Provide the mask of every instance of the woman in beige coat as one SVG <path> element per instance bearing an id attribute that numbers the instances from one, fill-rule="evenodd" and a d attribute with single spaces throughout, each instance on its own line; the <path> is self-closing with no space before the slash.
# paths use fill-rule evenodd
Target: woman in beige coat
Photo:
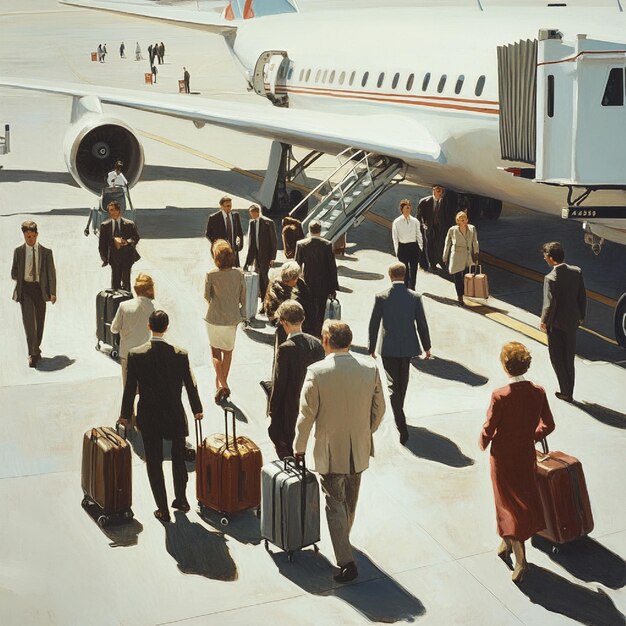
<path id="1" fill-rule="evenodd" d="M 474 226 L 469 224 L 467 214 L 463 211 L 459 211 L 456 215 L 455 220 L 457 225 L 452 227 L 448 230 L 444 246 L 443 261 L 449 264 L 449 272 L 453 278 L 459 304 L 463 306 L 464 284 L 464 275 L 471 264 L 477 262 L 479 250 L 476 229 Z"/>
<path id="2" fill-rule="evenodd" d="M 244 275 L 241 269 L 234 266 L 236 257 L 229 243 L 224 240 L 217 240 L 213 246 L 213 256 L 216 267 L 205 274 L 205 298 L 208 303 L 208 310 L 205 318 L 212 355 L 212 359 L 216 374 L 216 387 L 215 402 L 219 403 L 229 397 L 228 376 L 232 360 L 232 352 L 234 348 L 237 326 L 244 318 L 246 291 Z"/>

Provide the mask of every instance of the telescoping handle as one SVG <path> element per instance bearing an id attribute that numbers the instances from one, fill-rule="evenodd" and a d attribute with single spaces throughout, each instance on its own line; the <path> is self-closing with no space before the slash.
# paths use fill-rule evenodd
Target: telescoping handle
<path id="1" fill-rule="evenodd" d="M 480 264 L 476 264 L 472 263 L 470 267 L 470 273 L 474 274 L 474 275 L 478 274 L 482 274 L 482 265 Z"/>
<path id="2" fill-rule="evenodd" d="M 199 448 L 203 441 L 201 420 L 194 419 L 195 425 L 196 442 L 196 446 Z"/>
<path id="3" fill-rule="evenodd" d="M 547 437 L 545 437 L 539 441 L 541 441 L 541 444 L 543 453 L 547 455 L 549 452 L 549 448 L 547 440 Z"/>
<path id="4" fill-rule="evenodd" d="M 235 451 L 237 451 L 236 438 L 236 417 L 234 409 L 231 407 L 224 407 L 225 432 L 226 442 L 226 447 L 229 448 L 228 427 L 228 414 L 230 413 L 232 417 L 232 427 L 234 447 Z"/>
<path id="5" fill-rule="evenodd" d="M 304 457 L 300 460 L 292 456 L 288 456 L 284 458 L 284 466 L 285 472 L 289 465 L 297 470 L 301 470 L 303 480 L 306 475 L 306 465 Z"/>

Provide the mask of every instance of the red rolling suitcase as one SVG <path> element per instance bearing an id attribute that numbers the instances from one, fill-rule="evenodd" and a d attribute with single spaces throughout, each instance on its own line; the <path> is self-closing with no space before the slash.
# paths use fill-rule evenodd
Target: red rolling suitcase
<path id="1" fill-rule="evenodd" d="M 537 457 L 537 482 L 543 507 L 546 527 L 539 535 L 557 544 L 563 544 L 586 536 L 594 527 L 593 517 L 582 466 L 578 459 L 559 451 L 549 452 L 546 438 L 542 442 L 543 452 L 536 451 Z"/>

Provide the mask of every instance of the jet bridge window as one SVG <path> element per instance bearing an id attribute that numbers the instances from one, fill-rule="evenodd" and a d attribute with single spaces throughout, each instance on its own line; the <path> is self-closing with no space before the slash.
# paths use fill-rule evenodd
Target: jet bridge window
<path id="1" fill-rule="evenodd" d="M 414 81 L 414 73 L 410 74 L 407 80 L 406 86 L 406 90 L 409 91 L 412 89 Z"/>
<path id="2" fill-rule="evenodd" d="M 482 95 L 485 83 L 486 78 L 485 75 L 481 75 L 478 79 L 475 90 L 475 94 L 478 98 Z"/>
<path id="3" fill-rule="evenodd" d="M 341 86 L 344 83 L 346 74 L 345 71 L 343 73 L 342 71 L 339 77 L 338 82 Z"/>
<path id="4" fill-rule="evenodd" d="M 440 79 L 437 88 L 437 92 L 440 93 L 443 91 L 446 83 L 447 77 L 447 75 L 443 74 Z"/>
<path id="5" fill-rule="evenodd" d="M 396 89 L 397 86 L 399 81 L 400 75 L 399 73 L 396 73 L 393 78 L 392 83 L 392 89 Z"/>
<path id="6" fill-rule="evenodd" d="M 457 82 L 455 86 L 455 94 L 459 95 L 462 89 L 465 78 L 464 75 L 460 75 L 457 80 Z"/>
<path id="7" fill-rule="evenodd" d="M 623 106 L 624 102 L 624 68 L 612 68 L 610 71 L 601 102 L 602 106 Z"/>
<path id="8" fill-rule="evenodd" d="M 422 84 L 422 91 L 426 91 L 428 87 L 430 81 L 431 75 L 428 71 L 424 76 Z"/>
<path id="9" fill-rule="evenodd" d="M 365 72 L 363 75 L 361 83 L 362 87 L 365 87 L 367 83 L 369 76 L 369 72 Z"/>

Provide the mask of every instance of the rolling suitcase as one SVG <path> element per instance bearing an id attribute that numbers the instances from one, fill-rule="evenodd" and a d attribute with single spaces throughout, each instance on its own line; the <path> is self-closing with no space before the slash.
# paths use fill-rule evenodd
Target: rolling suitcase
<path id="1" fill-rule="evenodd" d="M 474 297 L 484 299 L 489 299 L 489 292 L 488 279 L 486 274 L 482 273 L 482 266 L 478 265 L 472 265 L 464 276 L 464 295 L 468 297 Z"/>
<path id="2" fill-rule="evenodd" d="M 246 289 L 246 298 L 244 318 L 248 321 L 255 317 L 257 309 L 257 305 L 259 294 L 259 278 L 258 273 L 247 271 L 244 274 Z"/>
<path id="3" fill-rule="evenodd" d="M 111 347 L 111 358 L 117 358 L 119 351 L 119 336 L 111 333 L 111 324 L 119 307 L 120 303 L 132 299 L 132 293 L 122 290 L 107 289 L 98 293 L 96 300 L 96 328 L 97 340 L 96 349 L 100 350 L 102 343 Z"/>
<path id="4" fill-rule="evenodd" d="M 265 549 L 269 550 L 269 542 L 288 552 L 288 557 L 291 562 L 294 551 L 313 545 L 317 553 L 318 549 L 316 544 L 320 539 L 320 497 L 317 477 L 306 469 L 304 462 L 299 463 L 292 457 L 288 457 L 281 461 L 277 461 L 264 465 L 262 469 L 261 534 L 265 541 Z"/>
<path id="5" fill-rule="evenodd" d="M 325 310 L 324 319 L 341 320 L 341 305 L 338 299 L 334 298 L 329 298 L 326 302 Z"/>
<path id="6" fill-rule="evenodd" d="M 196 420 L 196 438 L 197 442 L 196 465 L 196 487 L 198 504 L 223 514 L 221 522 L 224 526 L 228 524 L 228 514 L 259 507 L 261 498 L 261 477 L 262 457 L 261 452 L 254 442 L 245 437 L 237 437 L 235 427 L 235 412 L 231 407 L 224 407 L 225 433 L 216 433 L 203 440 L 201 422 Z M 228 433 L 228 413 L 232 414 L 232 438 Z"/>
<path id="7" fill-rule="evenodd" d="M 86 431 L 83 438 L 81 484 L 84 495 L 82 505 L 86 510 L 92 505 L 97 505 L 99 512 L 97 519 L 98 524 L 103 527 L 111 521 L 129 520 L 133 518 L 132 506 L 132 469 L 130 444 L 113 429 L 108 427 L 98 427 Z"/>
<path id="8" fill-rule="evenodd" d="M 542 441 L 543 452 L 536 451 L 537 457 L 537 482 L 543 507 L 546 527 L 539 535 L 557 544 L 563 544 L 585 536 L 593 529 L 594 523 L 582 465 L 578 459 L 559 451 L 549 452 L 547 440 Z"/>

